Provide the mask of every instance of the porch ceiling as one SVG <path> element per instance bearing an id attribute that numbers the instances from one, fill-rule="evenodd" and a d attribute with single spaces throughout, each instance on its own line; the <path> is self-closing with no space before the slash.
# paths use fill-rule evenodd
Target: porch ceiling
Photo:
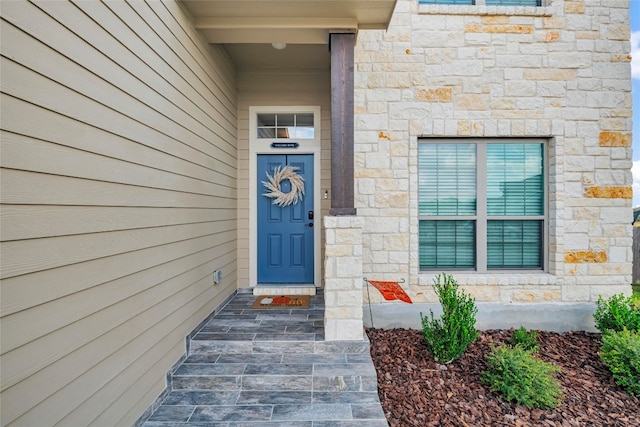
<path id="1" fill-rule="evenodd" d="M 386 29 L 397 0 L 183 0 L 182 2 L 194 18 L 195 26 L 210 43 L 231 44 L 239 43 L 246 44 L 262 43 L 313 44 L 327 44 L 329 31 L 351 31 L 356 32 L 361 29 Z"/>

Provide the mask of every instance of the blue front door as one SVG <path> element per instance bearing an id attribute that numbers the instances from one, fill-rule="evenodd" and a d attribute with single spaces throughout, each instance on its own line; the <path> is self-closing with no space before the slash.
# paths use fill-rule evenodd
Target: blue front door
<path id="1" fill-rule="evenodd" d="M 258 283 L 292 283 L 301 284 L 314 282 L 314 216 L 313 193 L 314 186 L 313 155 L 259 155 L 257 162 L 258 199 L 257 208 L 257 231 Z M 273 199 L 263 195 L 268 192 L 262 181 L 268 181 L 267 174 L 273 176 L 275 169 L 290 166 L 297 169 L 296 173 L 304 179 L 304 196 L 298 202 L 282 207 L 273 203 Z M 288 194 L 292 189 L 289 180 L 283 180 L 280 184 L 282 193 Z"/>

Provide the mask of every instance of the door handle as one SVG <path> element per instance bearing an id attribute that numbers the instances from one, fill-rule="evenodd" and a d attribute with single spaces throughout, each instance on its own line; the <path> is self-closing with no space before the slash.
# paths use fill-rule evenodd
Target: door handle
<path id="1" fill-rule="evenodd" d="M 308 223 L 308 226 L 312 228 L 314 225 L 313 223 Z"/>

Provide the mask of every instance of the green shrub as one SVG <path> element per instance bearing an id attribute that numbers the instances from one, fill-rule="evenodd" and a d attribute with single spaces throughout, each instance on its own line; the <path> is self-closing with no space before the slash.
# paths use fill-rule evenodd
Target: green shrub
<path id="1" fill-rule="evenodd" d="M 515 330 L 509 342 L 513 346 L 519 346 L 527 351 L 535 352 L 534 353 L 539 351 L 540 347 L 537 341 L 537 332 L 533 330 L 529 331 L 522 325 L 519 329 Z"/>
<path id="2" fill-rule="evenodd" d="M 477 310 L 474 299 L 464 293 L 459 287 L 452 275 L 439 274 L 434 281 L 434 288 L 444 312 L 439 319 L 435 319 L 432 310 L 429 317 L 420 313 L 425 341 L 429 350 L 437 361 L 444 364 L 449 363 L 461 356 L 466 350 L 469 344 L 475 341 L 479 335 L 475 328 Z"/>
<path id="3" fill-rule="evenodd" d="M 519 346 L 511 347 L 504 345 L 494 348 L 485 356 L 488 363 L 488 369 L 481 375 L 481 380 L 490 387 L 491 391 L 496 392 L 507 401 L 514 401 L 529 408 L 554 408 L 559 404 L 562 394 L 558 380 L 554 377 L 554 373 L 559 372 L 560 368 L 552 364 L 536 358 L 532 352 L 526 350 Z"/>
<path id="4" fill-rule="evenodd" d="M 640 397 L 640 331 L 632 331 L 625 329 L 621 331 L 608 330 L 604 333 L 602 338 L 603 344 L 601 349 L 600 356 L 611 372 L 616 383 L 625 389 L 629 394 Z"/>
<path id="5" fill-rule="evenodd" d="M 602 332 L 608 330 L 621 331 L 625 328 L 631 330 L 640 330 L 640 306 L 636 305 L 631 297 L 626 297 L 622 294 L 617 294 L 605 299 L 600 296 L 597 302 L 597 308 L 594 314 L 595 325 L 598 330 Z"/>
<path id="6" fill-rule="evenodd" d="M 631 297 L 633 302 L 636 307 L 640 307 L 640 290 L 638 291 L 634 291 Z"/>

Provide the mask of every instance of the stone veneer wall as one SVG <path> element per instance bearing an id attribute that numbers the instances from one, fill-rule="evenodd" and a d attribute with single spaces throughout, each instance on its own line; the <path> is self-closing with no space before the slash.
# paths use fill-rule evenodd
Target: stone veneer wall
<path id="1" fill-rule="evenodd" d="M 363 322 L 363 294 L 362 251 L 362 237 L 363 219 L 355 216 L 327 216 L 323 217 L 325 233 L 325 286 L 324 290 L 325 306 L 325 337 L 326 341 L 345 340 L 360 340 L 364 339 Z"/>
<path id="2" fill-rule="evenodd" d="M 356 48 L 355 117 L 356 206 L 363 221 L 363 274 L 371 278 L 390 280 L 407 279 L 410 296 L 417 302 L 437 301 L 431 286 L 434 274 L 419 273 L 417 199 L 417 146 L 419 137 L 548 137 L 549 271 L 527 274 L 454 274 L 460 284 L 480 301 L 510 302 L 584 302 L 596 300 L 599 294 L 629 293 L 631 280 L 631 86 L 628 0 L 550 1 L 546 7 L 420 6 L 417 0 L 399 0 L 388 31 L 360 31 Z"/>

